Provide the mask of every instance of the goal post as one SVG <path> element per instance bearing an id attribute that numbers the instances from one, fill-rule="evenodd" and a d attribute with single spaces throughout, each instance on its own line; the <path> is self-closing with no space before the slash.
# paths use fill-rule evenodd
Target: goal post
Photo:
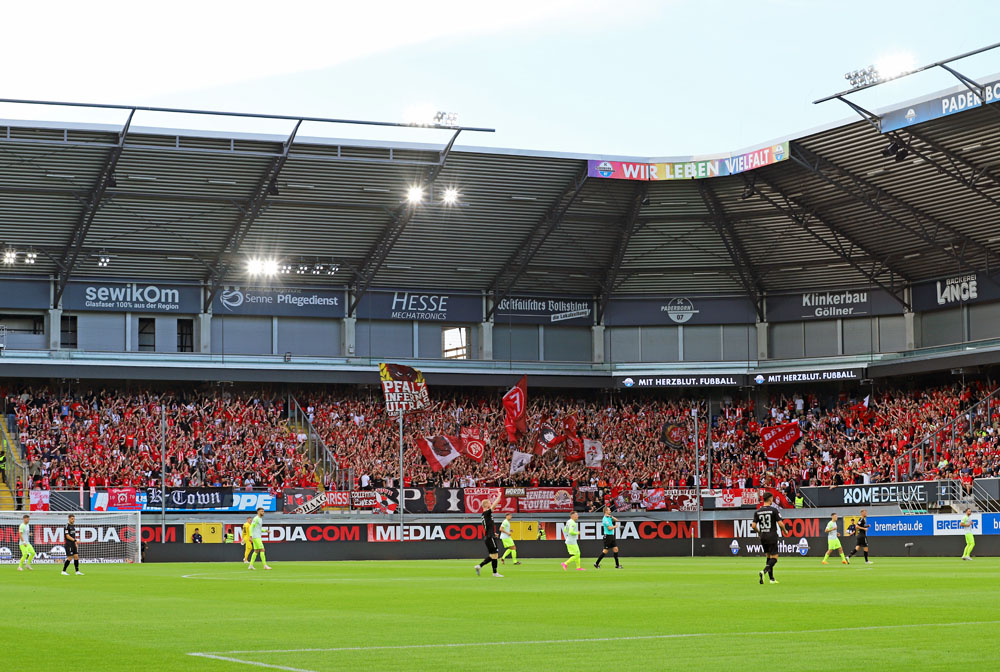
<path id="1" fill-rule="evenodd" d="M 75 515 L 79 557 L 82 563 L 141 563 L 141 538 L 140 515 L 139 511 L 123 512 L 51 512 L 29 511 L 0 511 L 0 565 L 18 563 L 20 559 L 19 530 L 24 515 L 29 515 L 29 529 L 30 541 L 36 554 L 33 564 L 61 564 L 66 558 L 65 528 L 70 514 Z"/>

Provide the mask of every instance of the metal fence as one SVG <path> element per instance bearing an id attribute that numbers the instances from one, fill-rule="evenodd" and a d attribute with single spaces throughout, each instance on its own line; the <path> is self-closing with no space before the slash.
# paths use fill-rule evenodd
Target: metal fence
<path id="1" fill-rule="evenodd" d="M 309 413 L 305 411 L 294 396 L 288 395 L 288 424 L 300 437 L 301 447 L 312 462 L 321 470 L 324 475 L 332 475 L 334 487 L 338 490 L 349 490 L 353 488 L 354 478 L 353 468 L 341 468 L 335 453 L 329 449 L 314 426 Z"/>

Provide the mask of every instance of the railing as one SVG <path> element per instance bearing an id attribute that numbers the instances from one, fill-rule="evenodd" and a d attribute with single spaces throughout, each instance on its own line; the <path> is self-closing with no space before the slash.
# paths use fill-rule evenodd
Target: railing
<path id="1" fill-rule="evenodd" d="M 19 479 L 22 484 L 22 499 L 27 496 L 28 488 L 28 468 L 22 454 L 20 444 L 17 438 L 17 425 L 9 420 L 10 416 L 5 416 L 0 423 L 0 454 L 4 455 L 3 466 L 3 478 L 5 486 L 18 506 L 16 484 Z M 27 503 L 23 501 L 19 503 L 27 510 Z M 11 424 L 14 430 L 13 435 L 10 429 Z"/>
<path id="2" fill-rule="evenodd" d="M 342 469 L 335 455 L 324 442 L 312 422 L 295 397 L 288 394 L 288 423 L 296 430 L 305 434 L 304 449 L 311 462 L 321 469 L 324 475 L 333 473 L 336 489 L 341 490 L 349 490 L 353 488 L 353 468 Z"/>
<path id="3" fill-rule="evenodd" d="M 951 443 L 952 449 L 957 445 L 958 432 L 965 432 L 963 425 L 968 421 L 968 433 L 973 433 L 975 419 L 981 408 L 985 408 L 985 419 L 990 419 L 991 407 L 1000 403 L 1000 387 L 992 392 L 986 397 L 963 411 L 960 415 L 943 425 L 926 434 L 922 439 L 906 452 L 895 459 L 893 465 L 894 479 L 898 481 L 907 479 L 913 474 L 915 464 L 924 465 L 928 453 L 937 462 L 938 451 L 937 438 L 942 432 L 951 430 Z M 900 465 L 906 461 L 906 472 L 901 474 Z"/>

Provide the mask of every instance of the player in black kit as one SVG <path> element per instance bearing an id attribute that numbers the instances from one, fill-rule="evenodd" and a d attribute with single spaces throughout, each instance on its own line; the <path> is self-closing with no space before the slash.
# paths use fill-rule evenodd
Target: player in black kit
<path id="1" fill-rule="evenodd" d="M 869 528 L 867 521 L 867 509 L 862 509 L 860 518 L 854 523 L 856 538 L 856 548 L 850 553 L 849 557 L 853 557 L 859 550 L 863 550 L 866 564 L 873 564 L 869 559 L 869 549 L 867 539 L 867 532 Z"/>
<path id="2" fill-rule="evenodd" d="M 483 500 L 483 508 L 482 519 L 484 530 L 484 540 L 487 550 L 487 555 L 482 562 L 474 566 L 475 571 L 478 577 L 481 572 L 481 568 L 487 564 L 492 563 L 493 576 L 497 578 L 503 578 L 503 576 L 497 572 L 498 564 L 498 551 L 496 543 L 496 534 L 492 516 L 493 502 L 490 500 Z"/>
<path id="3" fill-rule="evenodd" d="M 779 583 L 774 579 L 773 569 L 778 559 L 778 547 L 779 531 L 788 534 L 787 523 L 782 519 L 780 510 L 773 505 L 773 495 L 769 492 L 763 492 L 762 497 L 763 505 L 755 513 L 752 524 L 752 528 L 759 536 L 766 559 L 765 568 L 759 572 L 759 581 L 762 586 L 764 582 L 764 575 L 768 574 L 771 584 Z"/>
<path id="4" fill-rule="evenodd" d="M 64 529 L 64 543 L 66 551 L 66 558 L 62 572 L 62 575 L 68 575 L 67 571 L 71 558 L 74 560 L 75 574 L 83 576 L 83 573 L 79 571 L 79 559 L 77 543 L 77 533 L 75 523 L 75 515 L 70 514 L 68 518 L 68 523 Z"/>

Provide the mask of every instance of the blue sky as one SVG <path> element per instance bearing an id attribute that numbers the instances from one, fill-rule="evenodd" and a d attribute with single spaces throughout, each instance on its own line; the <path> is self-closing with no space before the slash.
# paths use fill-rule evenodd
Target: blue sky
<path id="1" fill-rule="evenodd" d="M 45 14 L 64 18 L 52 30 L 30 30 L 31 23 L 46 18 L 30 5 L 15 9 L 8 25 L 23 26 L 0 46 L 0 59 L 18 65 L 0 74 L 4 97 L 202 108 L 399 121 L 415 106 L 459 112 L 463 124 L 497 128 L 496 134 L 467 134 L 459 144 L 608 155 L 667 156 L 727 152 L 850 117 L 852 113 L 839 102 L 812 105 L 811 100 L 847 87 L 842 74 L 896 51 L 910 51 L 919 65 L 999 41 L 1000 3 L 987 1 L 827 2 L 800 0 L 672 0 L 456 2 L 283 3 L 248 2 L 240 4 L 179 1 L 166 10 L 125 2 L 46 6 Z M 890 105 L 956 84 L 949 74 L 937 72 L 917 75 L 859 94 L 855 100 L 869 108 Z M 136 118 L 136 124 L 285 133 L 288 123 L 172 117 L 148 114 Z M 0 117 L 87 120 L 120 123 L 122 114 L 0 106 Z M 302 134 L 435 141 L 441 133 L 313 126 L 303 128 Z M 999 49 L 958 63 L 958 69 L 973 77 L 1000 73 Z"/>

